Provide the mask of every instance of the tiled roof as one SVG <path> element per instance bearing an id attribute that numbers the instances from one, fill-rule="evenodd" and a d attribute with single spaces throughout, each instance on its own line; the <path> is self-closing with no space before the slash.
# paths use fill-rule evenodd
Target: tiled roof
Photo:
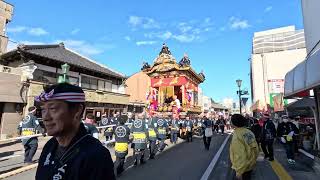
<path id="1" fill-rule="evenodd" d="M 48 45 L 24 45 L 20 46 L 23 51 L 23 52 L 54 60 L 71 65 L 90 70 L 96 72 L 119 78 L 125 78 L 125 75 L 109 68 L 104 65 L 98 63 L 73 51 L 64 47 L 65 46 L 61 43 L 62 44 Z M 2 55 L 4 58 L 11 55 L 13 53 L 17 52 L 18 49 L 14 50 Z"/>

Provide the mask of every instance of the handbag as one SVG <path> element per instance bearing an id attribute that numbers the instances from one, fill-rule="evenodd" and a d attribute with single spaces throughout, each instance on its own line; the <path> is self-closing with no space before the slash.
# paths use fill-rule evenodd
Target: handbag
<path id="1" fill-rule="evenodd" d="M 205 131 L 205 136 L 207 137 L 211 137 L 213 135 L 212 128 L 206 128 Z"/>

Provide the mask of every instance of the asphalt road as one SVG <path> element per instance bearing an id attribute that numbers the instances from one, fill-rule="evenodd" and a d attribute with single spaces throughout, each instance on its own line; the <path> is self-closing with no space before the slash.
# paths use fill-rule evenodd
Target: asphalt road
<path id="1" fill-rule="evenodd" d="M 194 142 L 190 143 L 185 142 L 173 147 L 170 149 L 158 155 L 155 160 L 149 160 L 146 164 L 135 167 L 132 167 L 123 173 L 119 180 L 139 180 L 143 179 L 162 180 L 164 179 L 169 180 L 196 180 L 200 179 L 205 171 L 224 140 L 227 136 L 216 135 L 212 138 L 210 150 L 208 151 L 204 149 L 203 143 L 201 138 L 194 138 Z"/>
<path id="2" fill-rule="evenodd" d="M 143 165 L 133 166 L 133 161 L 132 156 L 128 156 L 125 168 L 127 169 L 118 180 L 124 180 L 128 179 L 133 180 L 150 179 L 155 180 L 159 179 L 173 180 L 177 180 L 181 179 L 186 180 L 195 180 L 200 179 L 223 142 L 227 135 L 222 136 L 220 135 L 214 135 L 211 142 L 210 150 L 208 151 L 204 149 L 203 143 L 201 138 L 194 137 L 194 141 L 190 143 L 183 142 L 174 146 L 170 146 L 167 150 L 157 155 L 154 160 L 147 160 L 147 163 Z M 5 179 L 8 180 L 25 180 L 34 179 L 35 175 L 36 169 L 27 171 Z M 220 168 L 214 174 L 226 173 L 224 168 Z M 228 143 L 224 149 L 228 149 Z M 226 161 L 228 161 L 228 157 L 225 157 Z M 223 154 L 227 156 L 227 154 L 221 153 Z"/>

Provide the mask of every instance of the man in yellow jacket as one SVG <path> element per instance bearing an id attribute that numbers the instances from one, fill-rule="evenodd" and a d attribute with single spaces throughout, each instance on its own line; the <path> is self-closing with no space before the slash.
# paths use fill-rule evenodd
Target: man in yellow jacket
<path id="1" fill-rule="evenodd" d="M 251 173 L 253 169 L 255 166 L 259 150 L 258 147 L 254 134 L 249 130 L 245 128 L 246 124 L 246 120 L 242 115 L 238 114 L 234 114 L 231 119 L 232 126 L 235 128 L 230 146 L 230 157 L 232 165 L 232 169 L 234 169 L 236 173 L 236 178 L 240 180 L 250 180 L 251 178 Z"/>

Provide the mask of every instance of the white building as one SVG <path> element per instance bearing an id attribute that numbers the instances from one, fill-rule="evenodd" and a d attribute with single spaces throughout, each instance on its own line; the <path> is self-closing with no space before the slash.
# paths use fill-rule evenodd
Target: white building
<path id="1" fill-rule="evenodd" d="M 264 108 L 265 109 L 268 104 L 273 106 L 273 96 L 284 93 L 284 80 L 286 73 L 298 64 L 303 61 L 307 54 L 306 52 L 304 34 L 304 30 L 296 30 L 294 25 L 280 28 L 263 31 L 254 33 L 251 60 L 251 90 L 253 110 Z"/>
<path id="2" fill-rule="evenodd" d="M 309 90 L 313 90 L 315 98 L 318 102 L 316 103 L 318 107 L 314 108 L 313 109 L 315 119 L 317 150 L 320 150 L 320 122 L 319 118 L 320 100 L 320 69 L 319 71 L 320 63 L 320 24 L 314 19 L 320 16 L 320 12 L 319 10 L 320 4 L 320 0 L 302 0 L 302 6 L 303 18 L 305 33 L 306 44 L 307 54 L 304 61 L 296 66 L 289 72 L 285 75 L 285 97 L 290 98 L 306 96 L 309 96 Z"/>
<path id="3" fill-rule="evenodd" d="M 202 103 L 203 107 L 202 105 L 203 111 L 204 112 L 206 113 L 211 111 L 212 103 L 212 98 L 204 95 L 203 94 L 202 99 L 203 105 Z"/>

